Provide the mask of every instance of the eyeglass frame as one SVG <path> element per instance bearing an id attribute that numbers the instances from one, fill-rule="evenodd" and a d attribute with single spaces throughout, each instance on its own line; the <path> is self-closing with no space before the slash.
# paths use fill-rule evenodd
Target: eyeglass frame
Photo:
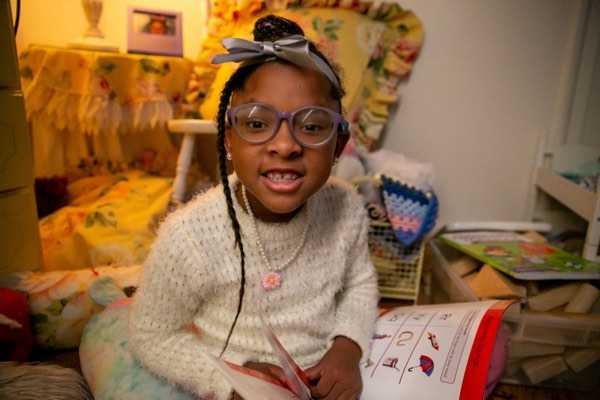
<path id="1" fill-rule="evenodd" d="M 330 142 L 336 133 L 348 134 L 349 130 L 349 124 L 343 115 L 328 108 L 319 106 L 309 106 L 301 107 L 292 112 L 279 112 L 272 106 L 265 103 L 254 102 L 252 103 L 246 103 L 227 109 L 228 124 L 235 131 L 239 138 L 250 144 L 265 144 L 274 138 L 280 130 L 282 119 L 287 120 L 290 133 L 296 143 L 303 147 L 312 148 L 318 148 L 323 146 Z M 258 141 L 252 141 L 242 135 L 238 130 L 236 124 L 232 124 L 238 110 L 249 106 L 261 106 L 273 111 L 276 117 L 275 126 L 272 133 L 266 138 Z M 333 125 L 330 135 L 326 139 L 319 143 L 315 144 L 306 144 L 301 142 L 297 136 L 292 122 L 297 113 L 306 109 L 314 109 L 326 112 L 332 117 Z"/>

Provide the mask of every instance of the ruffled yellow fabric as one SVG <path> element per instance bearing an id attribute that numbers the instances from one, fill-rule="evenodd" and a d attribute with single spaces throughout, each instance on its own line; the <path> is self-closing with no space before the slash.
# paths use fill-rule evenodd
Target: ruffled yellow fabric
<path id="1" fill-rule="evenodd" d="M 200 118 L 215 119 L 217 110 L 220 92 L 237 65 L 227 64 L 220 67 L 209 64 L 215 55 L 224 52 L 221 43 L 221 38 L 234 37 L 250 39 L 254 21 L 261 16 L 272 13 L 294 20 L 302 27 L 308 37 L 318 44 L 323 52 L 344 68 L 344 82 L 347 92 L 344 105 L 351 123 L 352 135 L 369 150 L 378 140 L 389 115 L 389 107 L 398 101 L 398 84 L 409 75 L 422 44 L 424 36 L 423 25 L 416 15 L 395 3 L 343 0 L 241 0 L 234 2 L 223 0 L 213 2 L 213 9 L 209 22 L 208 35 L 204 42 L 202 51 L 197 61 L 195 84 L 191 89 L 188 100 L 197 100 Z"/>
<path id="2" fill-rule="evenodd" d="M 153 56 L 116 54 L 78 50 L 32 46 L 20 55 L 21 82 L 25 96 L 28 119 L 39 113 L 47 118 L 47 123 L 55 126 L 58 130 L 67 129 L 70 133 L 101 134 L 112 134 L 136 131 L 157 126 L 173 118 L 174 110 L 182 100 L 187 88 L 189 75 L 193 67 L 193 61 L 180 58 Z"/>

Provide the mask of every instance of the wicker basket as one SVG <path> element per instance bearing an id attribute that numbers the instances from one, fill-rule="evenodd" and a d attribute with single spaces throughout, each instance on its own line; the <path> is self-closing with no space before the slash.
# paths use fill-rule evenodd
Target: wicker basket
<path id="1" fill-rule="evenodd" d="M 378 278 L 381 297 L 388 298 L 412 300 L 415 304 L 418 298 L 422 267 L 423 250 L 422 241 L 417 241 L 409 246 L 403 246 L 398 240 L 389 222 L 370 221 L 368 244 L 372 261 L 378 272 Z"/>
<path id="2" fill-rule="evenodd" d="M 371 259 L 378 272 L 378 278 L 381 297 L 385 298 L 410 300 L 416 303 L 418 299 L 422 268 L 423 253 L 424 251 L 423 240 L 418 240 L 408 246 L 404 246 L 398 239 L 388 219 L 380 217 L 370 221 L 368 236 L 368 242 Z M 363 188 L 363 184 L 378 186 L 382 184 L 378 179 L 370 177 L 361 177 L 351 181 Z M 373 216 L 372 212 L 368 213 Z"/>

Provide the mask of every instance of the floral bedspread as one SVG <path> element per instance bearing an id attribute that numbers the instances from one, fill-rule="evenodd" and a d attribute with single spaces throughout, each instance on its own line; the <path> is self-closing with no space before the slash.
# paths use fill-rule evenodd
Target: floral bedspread
<path id="1" fill-rule="evenodd" d="M 41 219 L 39 223 L 43 257 L 46 271 L 79 269 L 106 265 L 119 266 L 142 263 L 154 239 L 156 227 L 167 211 L 172 186 L 173 178 L 157 176 L 138 170 L 130 170 L 120 174 L 93 176 L 80 179 L 67 186 L 70 204 Z"/>

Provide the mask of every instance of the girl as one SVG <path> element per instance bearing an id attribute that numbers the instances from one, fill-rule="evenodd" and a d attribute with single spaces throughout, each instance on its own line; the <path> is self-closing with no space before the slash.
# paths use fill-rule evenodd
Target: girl
<path id="1" fill-rule="evenodd" d="M 306 39 L 297 23 L 275 16 L 267 16 L 255 22 L 254 42 L 229 38 L 223 42 L 231 54 L 217 56 L 215 62 L 244 61 L 230 79 L 222 92 L 218 116 L 218 146 L 222 184 L 191 200 L 184 208 L 173 213 L 162 223 L 144 269 L 143 278 L 131 311 L 129 345 L 137 358 L 151 371 L 205 398 L 239 398 L 220 374 L 205 361 L 204 352 L 211 352 L 237 364 L 242 364 L 285 381 L 261 329 L 261 316 L 275 332 L 283 345 L 310 378 L 312 396 L 319 399 L 358 399 L 362 388 L 359 361 L 368 356 L 377 313 L 378 294 L 376 272 L 370 261 L 367 244 L 368 221 L 360 198 L 351 186 L 329 177 L 334 161 L 341 153 L 348 139 L 347 123 L 341 115 L 341 99 L 344 93 L 338 75 L 324 56 Z M 227 176 L 227 159 L 232 162 L 236 174 Z"/>

